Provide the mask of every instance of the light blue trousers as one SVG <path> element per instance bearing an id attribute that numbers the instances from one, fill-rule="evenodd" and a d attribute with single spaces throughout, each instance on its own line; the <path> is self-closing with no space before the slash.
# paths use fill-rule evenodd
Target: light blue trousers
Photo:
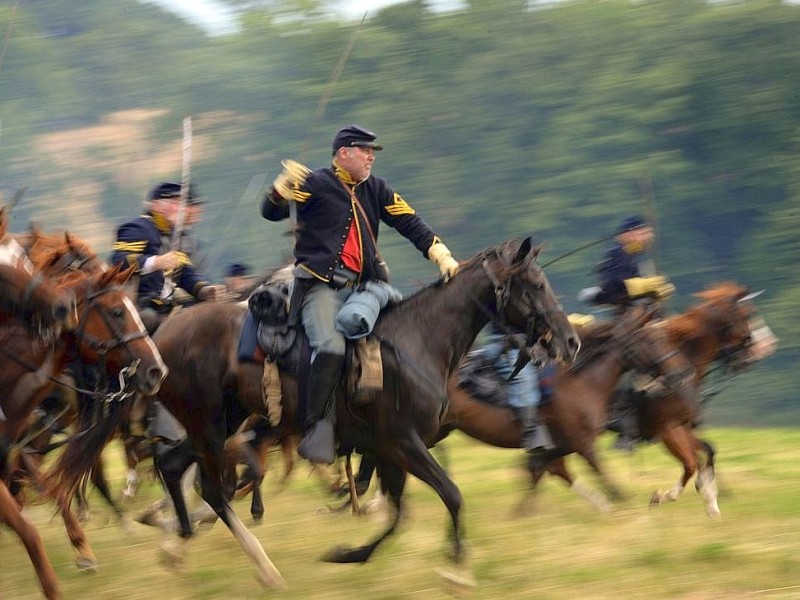
<path id="1" fill-rule="evenodd" d="M 321 353 L 345 356 L 346 343 L 344 335 L 335 329 L 335 320 L 336 316 L 347 299 L 353 292 L 353 288 L 343 288 L 339 290 L 335 290 L 322 281 L 312 285 L 304 294 L 301 306 L 301 319 L 312 350 L 312 362 L 317 354 Z"/>

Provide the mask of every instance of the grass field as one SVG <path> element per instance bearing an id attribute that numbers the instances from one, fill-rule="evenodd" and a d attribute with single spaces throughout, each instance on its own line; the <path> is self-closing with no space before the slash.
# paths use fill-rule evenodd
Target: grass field
<path id="1" fill-rule="evenodd" d="M 453 477 L 465 496 L 464 519 L 470 552 L 469 565 L 477 582 L 471 598 L 625 599 L 800 598 L 800 431 L 716 429 L 703 433 L 718 449 L 718 479 L 722 520 L 710 522 L 692 482 L 678 502 L 652 509 L 647 506 L 650 491 L 669 487 L 679 478 L 680 466 L 659 446 L 644 447 L 632 455 L 609 450 L 610 437 L 600 441 L 611 474 L 631 496 L 610 514 L 600 514 L 556 479 L 545 479 L 531 515 L 517 518 L 513 511 L 527 485 L 520 452 L 490 448 L 456 434 L 444 442 Z M 63 526 L 49 505 L 29 507 L 28 515 L 38 525 L 67 599 L 238 599 L 279 597 L 283 599 L 424 598 L 452 597 L 435 569 L 444 567 L 447 515 L 443 505 L 429 488 L 412 479 L 408 485 L 406 518 L 397 534 L 365 565 L 331 565 L 318 559 L 332 544 L 360 544 L 370 539 L 384 526 L 380 517 L 354 518 L 348 514 L 322 514 L 317 510 L 330 500 L 302 463 L 287 489 L 277 490 L 278 459 L 263 486 L 268 511 L 263 524 L 252 529 L 289 584 L 288 592 L 261 589 L 247 560 L 226 528 L 219 524 L 202 532 L 192 543 L 185 568 L 175 573 L 158 565 L 158 552 L 164 537 L 158 530 L 134 523 L 123 529 L 97 497 L 92 499 L 93 517 L 85 528 L 101 565 L 95 574 L 78 573 Z M 0 535 L 0 599 L 19 600 L 40 597 L 38 582 L 20 541 L 5 527 Z M 157 485 L 148 479 L 128 508 L 133 515 L 160 494 Z M 124 479 L 119 447 L 106 450 L 113 465 L 110 474 L 117 495 Z M 596 482 L 575 457 L 569 462 L 586 485 Z M 250 524 L 248 501 L 236 501 L 236 512 Z"/>

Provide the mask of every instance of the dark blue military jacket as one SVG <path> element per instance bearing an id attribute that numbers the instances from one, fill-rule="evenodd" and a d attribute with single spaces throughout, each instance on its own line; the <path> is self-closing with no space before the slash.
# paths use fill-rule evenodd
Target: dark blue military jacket
<path id="1" fill-rule="evenodd" d="M 147 213 L 119 227 L 110 260 L 112 264 L 122 263 L 128 266 L 133 264 L 138 274 L 149 257 L 164 254 L 169 251 L 171 228 L 160 216 Z M 137 301 L 139 307 L 158 306 L 170 301 L 160 299 L 165 279 L 163 271 L 158 270 L 140 276 Z M 171 275 L 176 285 L 196 297 L 200 288 L 208 284 L 204 277 L 197 273 L 192 264 L 180 266 Z"/>
<path id="2" fill-rule="evenodd" d="M 370 229 L 377 238 L 379 221 L 383 221 L 409 240 L 427 257 L 427 251 L 437 237 L 428 225 L 384 179 L 372 175 L 363 182 L 354 184 L 348 174 L 334 165 L 330 168 L 319 169 L 311 173 L 302 187 L 296 192 L 298 229 L 295 250 L 296 264 L 312 276 L 327 282 L 338 264 L 349 230 L 351 221 L 355 216 L 363 260 L 361 279 L 365 281 L 380 278 L 380 269 L 377 265 L 376 250 L 370 236 Z M 269 192 L 262 203 L 262 216 L 268 220 L 277 221 L 290 217 L 287 203 L 277 202 Z M 345 184 L 352 188 L 368 219 L 369 227 L 365 224 L 361 213 L 355 205 Z"/>
<path id="3" fill-rule="evenodd" d="M 600 304 L 610 304 L 620 306 L 625 306 L 630 302 L 624 282 L 624 280 L 640 276 L 639 256 L 627 253 L 621 244 L 615 243 L 613 247 L 608 251 L 597 267 L 599 278 L 599 285 L 601 289 L 594 301 Z"/>

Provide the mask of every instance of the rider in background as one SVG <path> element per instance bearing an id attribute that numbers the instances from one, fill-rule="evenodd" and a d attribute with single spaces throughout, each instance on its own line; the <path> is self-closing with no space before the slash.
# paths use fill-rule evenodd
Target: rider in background
<path id="1" fill-rule="evenodd" d="M 234 296 L 238 300 L 245 300 L 253 290 L 255 286 L 255 282 L 249 275 L 249 266 L 239 263 L 231 263 L 226 269 L 223 281 L 228 292 Z"/>
<path id="2" fill-rule="evenodd" d="M 179 287 L 196 300 L 214 300 L 221 296 L 225 290 L 224 286 L 211 284 L 193 267 L 190 255 L 193 248 L 171 248 L 171 242 L 181 206 L 181 187 L 179 183 L 161 182 L 152 189 L 145 203 L 145 212 L 134 220 L 126 222 L 118 228 L 110 262 L 134 266 L 139 277 L 137 296 L 137 307 L 149 333 L 153 333 L 160 323 L 175 305 L 175 290 Z M 201 201 L 192 185 L 188 197 L 184 223 L 190 225 L 200 218 Z"/>
<path id="3" fill-rule="evenodd" d="M 596 268 L 599 278 L 599 290 L 593 300 L 596 304 L 608 304 L 623 310 L 632 304 L 636 299 L 649 298 L 663 299 L 674 293 L 674 286 L 664 277 L 655 274 L 655 268 L 647 253 L 652 247 L 655 236 L 653 228 L 641 216 L 635 215 L 626 218 L 619 224 L 614 237 L 614 243 Z"/>
<path id="4" fill-rule="evenodd" d="M 635 303 L 659 301 L 667 298 L 675 292 L 674 286 L 664 276 L 656 275 L 653 261 L 648 258 L 648 252 L 652 247 L 655 236 L 652 226 L 640 216 L 634 215 L 622 220 L 616 230 L 613 244 L 596 268 L 599 278 L 599 287 L 595 289 L 591 301 L 597 304 L 613 305 L 619 314 Z M 619 433 L 615 446 L 621 449 L 631 450 L 639 435 L 638 421 L 636 407 L 642 393 L 638 389 L 635 375 L 626 379 L 611 407 L 609 429 Z"/>
<path id="5" fill-rule="evenodd" d="M 529 361 L 513 378 L 509 379 L 516 366 L 520 350 L 510 345 L 506 335 L 492 324 L 488 343 L 484 348 L 485 356 L 492 364 L 498 377 L 507 383 L 507 403 L 513 411 L 516 419 L 521 423 L 523 431 L 523 447 L 529 452 L 553 446 L 549 436 L 544 427 L 538 423 L 538 409 L 541 399 L 540 385 L 535 367 Z"/>
<path id="6" fill-rule="evenodd" d="M 301 456 L 313 462 L 331 463 L 335 460 L 333 426 L 329 408 L 344 365 L 346 344 L 344 335 L 335 328 L 335 318 L 351 294 L 363 284 L 373 281 L 386 281 L 388 276 L 377 247 L 378 226 L 381 221 L 393 228 L 414 244 L 425 257 L 437 264 L 443 277 L 447 279 L 456 273 L 458 266 L 450 251 L 410 205 L 384 179 L 371 175 L 376 153 L 383 148 L 376 142 L 377 134 L 357 125 L 349 125 L 336 132 L 332 145 L 332 165 L 312 171 L 295 162 L 285 161 L 283 171 L 274 181 L 262 203 L 261 211 L 264 218 L 275 221 L 292 217 L 295 222 L 295 281 L 292 299 L 293 313 L 297 308 L 312 350 L 310 363 L 304 369 L 308 383 L 305 398 L 307 431 L 297 450 Z"/>

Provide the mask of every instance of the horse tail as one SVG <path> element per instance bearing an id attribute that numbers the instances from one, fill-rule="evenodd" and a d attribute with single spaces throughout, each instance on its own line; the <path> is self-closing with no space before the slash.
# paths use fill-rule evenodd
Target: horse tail
<path id="1" fill-rule="evenodd" d="M 42 495 L 44 499 L 54 499 L 64 495 L 69 499 L 91 479 L 101 453 L 121 424 L 124 416 L 129 410 L 133 400 L 127 400 L 120 402 L 108 402 L 102 397 L 95 397 L 81 394 L 79 403 L 80 407 L 75 427 L 77 432 L 70 437 L 63 451 L 44 478 L 44 490 Z"/>

